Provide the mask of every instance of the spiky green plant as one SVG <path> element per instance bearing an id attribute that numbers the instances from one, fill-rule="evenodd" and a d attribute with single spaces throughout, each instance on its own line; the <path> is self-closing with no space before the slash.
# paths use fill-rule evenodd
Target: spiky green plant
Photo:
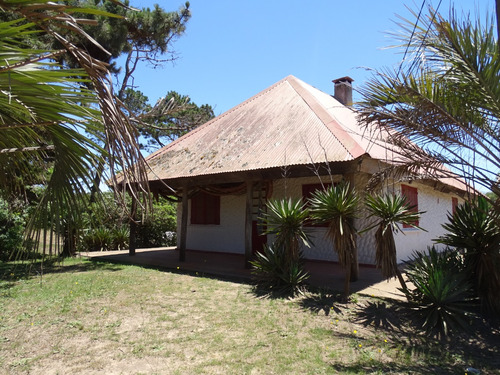
<path id="1" fill-rule="evenodd" d="M 304 203 L 299 199 L 290 199 L 272 200 L 267 203 L 267 212 L 262 215 L 261 222 L 264 228 L 266 228 L 264 232 L 267 234 L 275 235 L 275 245 L 284 249 L 290 261 L 294 263 L 298 262 L 300 251 L 300 244 L 310 247 L 311 239 L 305 224 L 309 217 L 309 212 Z"/>
<path id="2" fill-rule="evenodd" d="M 263 250 L 256 253 L 256 259 L 250 262 L 252 266 L 252 274 L 254 279 L 258 285 L 268 290 L 276 292 L 280 294 L 291 295 L 301 292 L 309 277 L 309 273 L 303 269 L 303 263 L 301 259 L 293 264 L 286 260 L 287 255 L 282 247 L 269 246 L 265 245 Z"/>
<path id="3" fill-rule="evenodd" d="M 261 286 L 272 288 L 294 294 L 310 276 L 303 269 L 301 243 L 309 248 L 311 240 L 305 224 L 309 216 L 308 210 L 300 199 L 294 200 L 290 199 L 272 200 L 267 203 L 267 212 L 260 218 L 266 234 L 270 234 L 275 236 L 273 245 L 265 248 L 256 254 L 256 260 L 251 262 L 255 279 Z"/>
<path id="4" fill-rule="evenodd" d="M 362 231 L 364 232 L 376 228 L 375 236 L 376 242 L 376 252 L 375 257 L 377 267 L 381 268 L 383 276 L 387 279 L 397 277 L 403 289 L 407 289 L 405 282 L 398 267 L 397 260 L 397 251 L 394 237 L 394 233 L 400 231 L 399 224 L 404 224 L 412 226 L 416 228 L 422 229 L 415 225 L 422 213 L 414 210 L 405 197 L 399 195 L 389 194 L 383 195 L 367 195 L 365 199 L 365 205 L 369 213 L 369 217 L 375 218 L 375 222 Z"/>
<path id="5" fill-rule="evenodd" d="M 335 186 L 331 186 L 325 190 L 319 190 L 313 193 L 309 201 L 311 214 L 312 217 L 318 224 L 328 224 L 327 237 L 331 239 L 334 249 L 338 253 L 339 263 L 346 269 L 346 275 L 344 287 L 344 298 L 347 299 L 349 295 L 352 267 L 357 268 L 357 251 L 355 238 L 357 231 L 354 224 L 354 219 L 356 218 L 360 199 L 355 190 L 351 188 L 349 182 L 343 182 Z"/>
<path id="6" fill-rule="evenodd" d="M 470 310 L 474 303 L 472 289 L 462 257 L 454 251 L 446 251 L 440 252 L 433 247 L 429 247 L 427 252 L 415 252 L 407 265 L 407 276 L 415 287 L 404 291 L 421 327 L 428 333 L 441 337 L 448 336 L 452 331 L 466 330 L 468 326 L 468 318 Z"/>
<path id="7" fill-rule="evenodd" d="M 500 312 L 500 230 L 498 223 L 500 217 L 489 205 L 487 200 L 479 196 L 476 200 L 459 205 L 453 215 L 448 215 L 448 222 L 442 226 L 448 232 L 436 240 L 439 242 L 463 250 L 468 271 L 476 291 L 480 298 L 483 310 L 499 316 Z"/>

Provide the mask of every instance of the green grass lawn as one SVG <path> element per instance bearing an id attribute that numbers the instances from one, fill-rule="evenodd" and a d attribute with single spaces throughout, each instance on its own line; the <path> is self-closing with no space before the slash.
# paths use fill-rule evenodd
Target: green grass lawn
<path id="1" fill-rule="evenodd" d="M 133 266 L 99 263 L 73 258 L 61 264 L 45 265 L 42 273 L 39 265 L 31 266 L 0 262 L 0 373 L 8 374 L 291 374 L 464 374 L 467 366 L 478 368 L 482 374 L 500 374 L 500 333 L 482 324 L 480 331 L 443 343 L 415 334 L 403 310 L 385 300 L 354 295 L 355 302 L 346 305 L 335 302 L 335 296 L 321 292 L 309 293 L 293 300 L 268 298 L 257 295 L 250 285 L 209 278 L 202 275 L 167 272 Z"/>

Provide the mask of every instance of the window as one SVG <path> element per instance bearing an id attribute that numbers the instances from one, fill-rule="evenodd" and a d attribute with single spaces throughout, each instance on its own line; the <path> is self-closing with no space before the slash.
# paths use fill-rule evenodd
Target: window
<path id="1" fill-rule="evenodd" d="M 191 224 L 195 224 L 210 225 L 208 224 L 219 225 L 220 223 L 220 196 L 214 195 L 209 194 L 205 192 L 200 192 L 191 199 Z"/>
<path id="2" fill-rule="evenodd" d="M 406 198 L 409 204 L 412 208 L 412 211 L 417 212 L 418 212 L 418 191 L 416 187 L 414 187 L 406 185 L 401 185 L 402 192 L 402 196 Z M 403 224 L 403 228 L 412 228 L 412 226 L 408 224 Z M 417 226 L 419 225 L 419 221 L 417 219 L 413 224 Z"/>
<path id="3" fill-rule="evenodd" d="M 452 215 L 456 215 L 455 214 L 458 204 L 458 198 L 454 197 L 452 197 Z"/>
<path id="4" fill-rule="evenodd" d="M 332 184 L 330 183 L 318 183 L 316 184 L 306 184 L 302 185 L 302 196 L 303 202 L 307 205 L 305 206 L 309 206 L 308 199 L 312 197 L 313 193 L 318 190 L 325 190 L 329 188 Z M 311 222 L 307 222 L 306 226 L 313 227 L 325 227 L 329 226 L 325 223 L 326 224 L 312 224 Z"/>

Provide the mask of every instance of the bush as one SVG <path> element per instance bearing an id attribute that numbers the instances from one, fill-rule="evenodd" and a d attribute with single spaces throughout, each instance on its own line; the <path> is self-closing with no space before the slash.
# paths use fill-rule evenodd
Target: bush
<path id="1" fill-rule="evenodd" d="M 468 319 L 471 307 L 474 303 L 473 298 L 472 286 L 469 281 L 469 277 L 466 272 L 463 257 L 455 251 L 439 252 L 432 246 L 426 253 L 416 251 L 407 265 L 407 275 L 410 282 L 416 287 L 412 290 L 402 290 L 405 294 L 419 324 L 426 333 L 440 337 L 448 336 L 452 332 L 467 329 L 469 324 Z"/>
<path id="2" fill-rule="evenodd" d="M 83 240 L 84 250 L 91 251 L 106 251 L 110 249 L 113 242 L 113 234 L 111 230 L 105 227 L 99 227 L 91 230 L 83 236 Z"/>
<path id="3" fill-rule="evenodd" d="M 145 222 L 138 225 L 137 232 L 137 247 L 154 247 L 171 246 L 175 244 L 176 238 L 172 234 L 168 235 L 167 232 L 175 232 L 177 227 L 176 208 L 173 203 L 165 199 L 160 198 L 153 206 L 153 210 L 149 218 Z"/>
<path id="4" fill-rule="evenodd" d="M 21 212 L 14 212 L 6 201 L 0 198 L 0 259 L 5 260 L 9 259 L 14 254 L 18 252 L 22 249 L 24 232 L 26 224 L 24 214 Z"/>
<path id="5" fill-rule="evenodd" d="M 291 262 L 285 258 L 288 256 L 282 247 L 270 246 L 265 246 L 263 252 L 256 252 L 256 260 L 250 262 L 252 266 L 252 274 L 255 281 L 260 287 L 283 294 L 295 295 L 301 291 L 310 275 L 303 269 L 303 262 L 300 256 L 299 262 Z"/>

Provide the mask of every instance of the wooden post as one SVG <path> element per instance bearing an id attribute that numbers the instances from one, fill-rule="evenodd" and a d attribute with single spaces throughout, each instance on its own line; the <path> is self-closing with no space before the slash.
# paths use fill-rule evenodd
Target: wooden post
<path id="1" fill-rule="evenodd" d="M 188 189 L 187 185 L 184 185 L 182 193 L 182 206 L 181 219 L 180 238 L 179 257 L 179 261 L 184 262 L 186 258 L 186 251 L 187 231 L 188 209 Z"/>
<path id="2" fill-rule="evenodd" d="M 246 192 L 246 204 L 245 227 L 245 268 L 250 268 L 251 266 L 250 261 L 252 257 L 252 211 L 253 189 L 253 181 L 247 181 Z"/>
<path id="3" fill-rule="evenodd" d="M 136 242 L 136 233 L 137 229 L 136 218 L 137 202 L 136 198 L 133 194 L 132 196 L 131 209 L 129 225 L 129 256 L 133 256 L 135 255 L 137 243 Z"/>

